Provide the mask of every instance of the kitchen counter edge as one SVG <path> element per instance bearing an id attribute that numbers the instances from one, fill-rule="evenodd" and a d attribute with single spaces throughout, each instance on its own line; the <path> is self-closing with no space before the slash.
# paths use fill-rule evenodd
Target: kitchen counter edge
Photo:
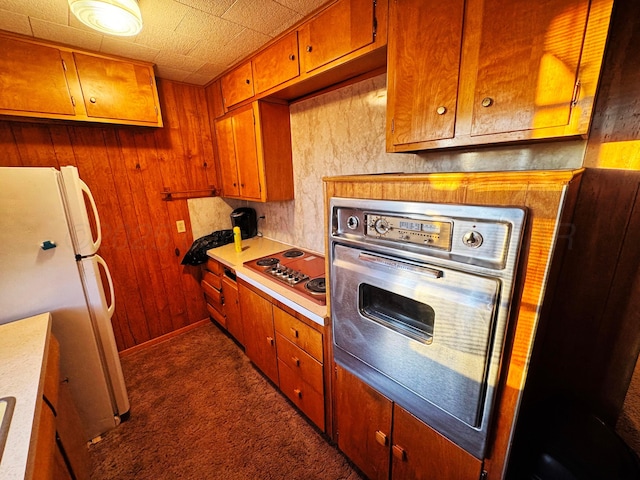
<path id="1" fill-rule="evenodd" d="M 243 266 L 245 262 L 283 251 L 294 246 L 264 237 L 254 237 L 242 241 L 242 252 L 236 252 L 234 243 L 208 250 L 207 255 L 235 272 L 238 277 L 318 324 L 322 326 L 326 325 L 327 307 L 319 305 L 296 294 L 274 281 L 264 277 Z"/>
<path id="2" fill-rule="evenodd" d="M 34 453 L 37 440 L 39 413 L 43 403 L 44 378 L 47 366 L 48 351 L 51 331 L 51 314 L 44 313 L 0 325 L 0 398 L 15 397 L 16 401 L 0 466 L 0 477 L 4 480 L 19 480 L 32 478 L 33 472 Z"/>

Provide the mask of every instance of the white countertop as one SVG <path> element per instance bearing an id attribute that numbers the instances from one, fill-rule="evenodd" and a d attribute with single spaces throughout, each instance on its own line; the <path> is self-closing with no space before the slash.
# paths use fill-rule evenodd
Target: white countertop
<path id="1" fill-rule="evenodd" d="M 255 237 L 242 241 L 242 252 L 236 252 L 234 243 L 232 243 L 206 251 L 207 255 L 234 270 L 237 276 L 315 322 L 323 326 L 326 322 L 327 308 L 292 292 L 275 280 L 271 280 L 243 266 L 245 262 L 280 252 L 293 247 L 293 246 L 263 237 Z"/>
<path id="2" fill-rule="evenodd" d="M 31 446 L 35 447 L 38 426 L 39 412 L 42 405 L 42 396 L 44 383 L 45 367 L 49 344 L 49 337 L 51 326 L 51 315 L 47 313 L 0 325 L 0 398 L 10 396 L 15 397 L 16 401 L 7 439 L 0 464 L 0 480 L 21 480 L 32 477 L 33 458 L 29 456 Z"/>

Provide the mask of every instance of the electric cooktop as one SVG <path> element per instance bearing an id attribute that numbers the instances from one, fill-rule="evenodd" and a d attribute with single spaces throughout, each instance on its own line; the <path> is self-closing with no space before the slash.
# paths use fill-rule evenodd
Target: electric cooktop
<path id="1" fill-rule="evenodd" d="M 323 256 L 300 249 L 293 248 L 275 254 L 244 262 L 244 266 L 280 283 L 290 290 L 320 305 L 326 305 L 325 272 L 325 260 Z"/>

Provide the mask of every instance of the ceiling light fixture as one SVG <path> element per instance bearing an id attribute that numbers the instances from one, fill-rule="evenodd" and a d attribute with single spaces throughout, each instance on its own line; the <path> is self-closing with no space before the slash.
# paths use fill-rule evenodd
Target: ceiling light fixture
<path id="1" fill-rule="evenodd" d="M 142 28 L 142 19 L 137 0 L 68 0 L 71 11 L 81 22 L 90 27 L 103 33 L 120 36 L 132 36 L 138 34 Z"/>

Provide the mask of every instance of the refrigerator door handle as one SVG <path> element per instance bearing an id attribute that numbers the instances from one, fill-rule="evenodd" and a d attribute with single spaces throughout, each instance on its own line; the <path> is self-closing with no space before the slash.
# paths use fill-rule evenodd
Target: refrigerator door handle
<path id="1" fill-rule="evenodd" d="M 95 201 L 93 196 L 89 188 L 85 182 L 78 178 L 81 190 L 86 194 L 91 206 L 92 210 L 93 217 L 95 221 L 97 236 L 96 240 L 93 243 L 94 252 L 98 250 L 98 249 L 101 244 L 102 237 L 100 219 Z M 106 263 L 103 263 L 107 271 Z"/>
<path id="2" fill-rule="evenodd" d="M 108 267 L 106 262 L 101 256 L 96 254 L 95 257 L 96 261 L 101 265 L 104 270 L 109 286 L 110 300 L 110 304 L 107 308 L 108 317 L 111 318 L 113 315 L 115 308 L 115 299 L 114 288 L 112 278 Z"/>

